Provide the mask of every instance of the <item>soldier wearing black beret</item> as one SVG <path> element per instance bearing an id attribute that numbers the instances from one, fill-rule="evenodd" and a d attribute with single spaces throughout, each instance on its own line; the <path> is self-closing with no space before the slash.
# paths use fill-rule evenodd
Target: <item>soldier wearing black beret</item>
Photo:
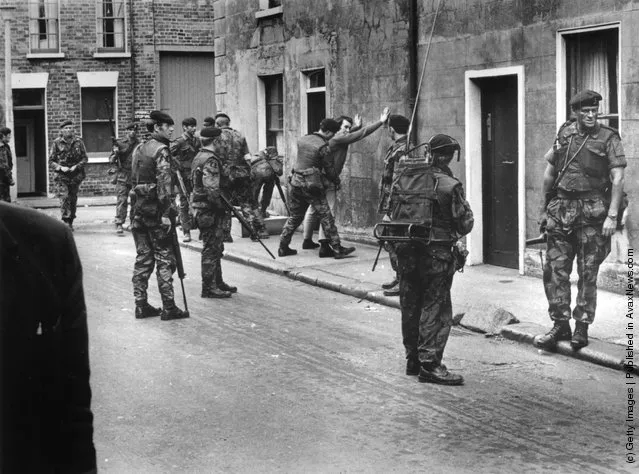
<path id="1" fill-rule="evenodd" d="M 73 231 L 73 222 L 76 216 L 77 200 L 80 185 L 85 178 L 85 167 L 88 160 L 85 146 L 81 138 L 74 135 L 73 124 L 72 120 L 65 120 L 60 125 L 60 135 L 52 144 L 49 155 L 49 165 L 53 172 L 61 207 L 61 218 Z"/>
<path id="2" fill-rule="evenodd" d="M 547 256 L 543 274 L 544 286 L 549 305 L 548 313 L 555 326 L 546 334 L 535 337 L 535 346 L 554 351 L 558 341 L 569 340 L 574 351 L 588 345 L 588 327 L 594 320 L 596 308 L 597 290 L 597 278 L 600 265 L 611 250 L 611 236 L 617 228 L 623 213 L 623 189 L 626 161 L 619 133 L 614 129 L 598 122 L 599 106 L 602 96 L 593 90 L 584 90 L 574 95 L 569 102 L 576 120 L 567 122 L 560 128 L 553 146 L 545 156 L 547 162 L 543 182 L 544 201 L 540 220 L 541 230 L 547 234 Z M 580 283 L 575 307 L 571 315 L 571 298 L 570 275 L 575 256 L 579 259 L 578 271 Z M 570 322 L 571 316 L 575 321 L 575 331 L 571 332 Z"/>
<path id="3" fill-rule="evenodd" d="M 164 320 L 188 318 L 189 313 L 178 308 L 175 303 L 172 277 L 176 267 L 176 259 L 172 245 L 171 229 L 175 221 L 175 212 L 172 205 L 174 176 L 172 170 L 172 159 L 169 148 L 174 122 L 170 116 L 160 111 L 152 111 L 149 116 L 147 127 L 151 133 L 150 139 L 134 150 L 132 167 L 133 171 L 132 210 L 132 223 L 131 228 L 137 251 L 132 280 L 136 308 L 135 315 L 137 319 L 159 316 Z M 155 308 L 148 303 L 147 294 L 148 280 L 155 267 L 163 309 Z"/>
<path id="4" fill-rule="evenodd" d="M 200 134 L 202 146 L 192 163 L 192 180 L 194 188 L 191 198 L 191 205 L 193 209 L 195 222 L 200 230 L 200 234 L 203 245 L 201 256 L 201 272 L 202 286 L 201 297 L 206 298 L 229 298 L 233 293 L 237 292 L 237 288 L 224 282 L 222 275 L 222 264 L 221 260 L 224 250 L 224 224 L 227 211 L 220 197 L 220 193 L 229 194 L 229 181 L 222 160 L 218 154 L 214 141 L 222 134 L 222 130 L 216 127 L 207 127 L 202 129 Z"/>
<path id="5" fill-rule="evenodd" d="M 197 122 L 195 118 L 191 117 L 186 117 L 182 121 L 183 134 L 174 141 L 171 145 L 171 153 L 175 160 L 178 168 L 176 172 L 180 173 L 186 192 L 186 195 L 182 189 L 182 185 L 178 186 L 178 201 L 179 217 L 182 229 L 184 242 L 191 242 L 191 236 L 190 232 L 193 227 L 193 216 L 188 204 L 189 196 L 192 191 L 191 172 L 191 164 L 200 147 L 200 139 L 195 135 Z"/>

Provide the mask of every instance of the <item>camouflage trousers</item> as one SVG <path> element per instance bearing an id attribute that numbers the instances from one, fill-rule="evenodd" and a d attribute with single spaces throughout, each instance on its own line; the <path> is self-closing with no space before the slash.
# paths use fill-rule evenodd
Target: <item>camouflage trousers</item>
<path id="1" fill-rule="evenodd" d="M 202 288 L 203 292 L 216 288 L 221 279 L 221 259 L 223 255 L 224 249 L 223 239 L 224 235 L 223 222 L 226 215 L 207 211 L 198 211 L 195 219 L 200 230 L 200 234 L 203 245 L 201 259 L 201 266 Z"/>
<path id="2" fill-rule="evenodd" d="M 10 190 L 10 186 L 8 183 L 0 182 L 0 200 L 7 202 L 11 202 Z"/>
<path id="3" fill-rule="evenodd" d="M 570 277 L 573 267 L 573 260 L 577 259 L 578 289 L 576 303 L 572 316 L 576 320 L 590 324 L 594 321 L 597 299 L 597 279 L 599 267 L 611 251 L 611 238 L 603 235 L 602 230 L 603 221 L 608 211 L 601 199 L 583 200 L 573 200 L 556 198 L 549 203 L 547 210 L 548 219 L 547 228 L 548 242 L 543 276 L 544 288 L 549 305 L 548 310 L 550 318 L 555 321 L 563 320 L 567 321 L 571 319 L 571 292 Z"/>
<path id="4" fill-rule="evenodd" d="M 240 211 L 245 219 L 256 233 L 265 232 L 265 226 L 262 215 L 258 206 L 257 201 L 254 197 L 253 190 L 250 180 L 246 179 L 237 180 L 230 188 L 230 199 L 232 204 L 240 208 Z"/>
<path id="5" fill-rule="evenodd" d="M 183 232 L 188 232 L 193 229 L 193 216 L 189 204 L 189 198 L 183 194 L 181 187 L 178 187 L 178 193 L 179 199 L 178 209 L 180 222 Z M 188 173 L 183 170 L 179 171 L 182 175 L 184 183 L 187 193 L 192 193 L 193 189 L 190 174 L 190 169 Z"/>
<path id="6" fill-rule="evenodd" d="M 60 200 L 61 215 L 62 220 L 66 222 L 73 222 L 76 216 L 76 213 L 78 194 L 81 182 L 58 179 L 56 180 L 57 186 L 57 194 Z"/>
<path id="7" fill-rule="evenodd" d="M 159 291 L 164 309 L 169 309 L 175 306 L 174 300 L 173 275 L 176 269 L 176 261 L 172 245 L 172 235 L 164 231 L 160 226 L 154 227 L 148 227 L 135 223 L 132 231 L 137 253 L 132 279 L 134 298 L 137 306 L 147 301 L 148 281 L 155 267 Z"/>
<path id="8" fill-rule="evenodd" d="M 264 215 L 271 202 L 275 185 L 275 181 L 272 179 L 257 179 L 252 182 L 252 187 L 253 197 L 258 206 L 262 213 Z M 259 200 L 261 191 L 261 200 Z"/>
<path id="9" fill-rule="evenodd" d="M 325 192 L 317 194 L 311 193 L 302 187 L 290 186 L 289 197 L 289 204 L 290 214 L 283 228 L 280 238 L 280 246 L 287 246 L 291 243 L 292 236 L 295 231 L 304 220 L 308 207 L 312 206 L 319 215 L 321 225 L 327 238 L 333 246 L 339 246 L 341 242 L 337 229 L 335 225 L 334 217 L 330 209 Z"/>
<path id="10" fill-rule="evenodd" d="M 419 244 L 398 244 L 396 248 L 397 252 L 400 295 L 400 304 L 402 316 L 402 335 L 407 359 L 419 360 L 420 365 L 438 366 L 441 362 L 452 325 L 452 306 L 450 293 L 455 269 L 450 247 L 433 245 L 426 247 Z"/>
<path id="11" fill-rule="evenodd" d="M 124 180 L 116 182 L 116 209 L 115 224 L 124 224 L 126 220 L 129 201 L 129 194 L 133 186 L 128 182 Z"/>

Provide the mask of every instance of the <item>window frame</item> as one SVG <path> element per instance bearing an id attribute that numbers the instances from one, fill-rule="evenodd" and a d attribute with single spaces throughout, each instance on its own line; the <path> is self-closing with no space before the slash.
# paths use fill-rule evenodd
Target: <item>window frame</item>
<path id="1" fill-rule="evenodd" d="M 85 86 L 80 88 L 80 134 L 86 146 L 86 137 L 84 131 L 84 123 L 104 123 L 108 126 L 108 119 L 94 120 L 86 120 L 83 116 L 83 104 L 85 91 L 94 90 L 98 89 L 103 90 L 111 89 L 113 94 L 111 104 L 112 110 L 111 110 L 114 128 L 117 139 L 118 129 L 118 100 L 117 102 L 118 93 L 117 86 L 101 85 L 95 86 Z M 107 163 L 111 150 L 110 145 L 107 150 L 103 151 L 91 152 L 87 151 L 87 156 L 90 163 Z"/>
<path id="2" fill-rule="evenodd" d="M 60 0 L 29 0 L 27 4 L 28 19 L 29 25 L 29 53 L 26 58 L 41 57 L 63 57 L 60 52 L 61 50 L 60 17 Z M 47 30 L 44 34 L 54 36 L 48 32 L 49 28 L 49 22 L 54 20 L 57 26 L 55 35 L 57 48 L 32 48 L 32 38 L 43 34 L 39 30 L 39 26 L 42 21 L 46 22 Z M 31 8 L 33 4 L 39 8 L 42 2 L 45 7 L 45 13 L 47 4 L 55 4 L 56 17 L 31 17 Z M 38 24 L 38 31 L 34 31 L 33 24 Z"/>
<path id="3" fill-rule="evenodd" d="M 568 86 L 567 69 L 567 49 L 566 36 L 590 33 L 603 30 L 616 30 L 617 34 L 618 57 L 617 64 L 617 113 L 604 115 L 599 116 L 599 120 L 605 120 L 610 117 L 617 120 L 620 132 L 623 125 L 622 108 L 622 101 L 621 97 L 623 92 L 621 85 L 623 85 L 621 64 L 623 64 L 623 50 L 621 42 L 621 22 L 611 22 L 590 26 L 561 29 L 557 30 L 556 41 L 556 47 L 557 51 L 556 60 L 556 127 L 557 129 L 564 123 L 569 111 L 568 102 L 566 99 Z"/>
<path id="4" fill-rule="evenodd" d="M 326 84 L 328 81 L 328 71 L 326 67 L 315 67 L 300 71 L 300 102 L 301 106 L 300 110 L 301 114 L 300 119 L 300 131 L 303 135 L 314 132 L 316 130 L 309 130 L 308 113 L 309 112 L 308 105 L 309 101 L 308 98 L 309 94 L 323 93 L 324 97 L 325 107 L 324 116 L 329 118 L 330 114 L 329 107 L 330 99 Z M 317 72 L 323 72 L 325 86 L 311 87 L 311 77 Z"/>
<path id="5" fill-rule="evenodd" d="M 130 57 L 128 46 L 128 4 L 127 0 L 96 0 L 96 52 L 93 57 Z M 104 46 L 106 37 L 109 33 L 104 31 L 103 25 L 105 21 L 112 19 L 115 27 L 116 20 L 122 20 L 122 47 L 114 46 Z M 113 5 L 118 4 L 122 4 L 122 16 L 105 17 L 103 13 L 105 2 Z M 114 31 L 114 40 L 117 37 Z"/>
<path id="6" fill-rule="evenodd" d="M 264 82 L 265 94 L 265 115 L 266 137 L 266 146 L 277 146 L 272 144 L 269 139 L 270 135 L 277 136 L 278 132 L 283 134 L 284 130 L 284 79 L 283 74 L 274 74 L 276 75 L 261 76 L 261 80 Z M 278 81 L 279 81 L 281 100 L 280 102 L 269 102 L 271 87 L 277 87 Z M 273 107 L 279 107 L 278 120 L 278 124 L 282 127 L 273 127 L 271 121 L 272 116 L 271 111 Z"/>

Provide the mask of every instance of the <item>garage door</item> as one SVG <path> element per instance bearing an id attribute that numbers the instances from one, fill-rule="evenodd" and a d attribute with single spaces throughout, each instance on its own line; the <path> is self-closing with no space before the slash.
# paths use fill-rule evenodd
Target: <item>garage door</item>
<path id="1" fill-rule="evenodd" d="M 216 114 L 215 97 L 215 82 L 214 57 L 212 53 L 200 54 L 181 53 L 160 53 L 160 108 L 171 116 L 176 121 L 176 130 L 174 138 L 181 132 L 181 120 L 186 117 L 195 117 L 200 128 L 204 117 Z"/>

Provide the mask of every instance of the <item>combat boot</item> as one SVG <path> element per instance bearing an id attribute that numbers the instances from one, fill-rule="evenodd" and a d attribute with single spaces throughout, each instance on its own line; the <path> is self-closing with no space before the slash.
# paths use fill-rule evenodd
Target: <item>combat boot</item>
<path id="1" fill-rule="evenodd" d="M 219 262 L 215 273 L 215 277 L 217 288 L 225 292 L 228 292 L 232 294 L 237 293 L 238 289 L 236 286 L 229 285 L 223 281 L 221 265 L 221 262 Z"/>
<path id="2" fill-rule="evenodd" d="M 304 239 L 303 243 L 302 248 L 306 250 L 319 248 L 320 246 L 321 245 L 314 242 L 313 242 L 312 238 L 307 238 L 309 239 Z"/>
<path id="3" fill-rule="evenodd" d="M 356 250 L 355 247 L 344 247 L 340 245 L 336 246 L 331 246 L 332 251 L 333 249 L 335 259 L 342 259 L 346 257 L 352 253 Z"/>
<path id="4" fill-rule="evenodd" d="M 161 308 L 156 308 L 152 306 L 146 302 L 140 304 L 136 304 L 135 313 L 135 319 L 143 319 L 147 318 L 160 316 L 162 312 Z"/>
<path id="5" fill-rule="evenodd" d="M 534 346 L 543 349 L 551 351 L 556 349 L 557 342 L 562 341 L 566 341 L 571 339 L 571 331 L 569 321 L 555 321 L 552 329 L 544 335 L 540 335 L 536 336 L 533 342 Z"/>
<path id="6" fill-rule="evenodd" d="M 188 243 L 186 242 L 191 242 L 192 240 L 191 236 L 190 231 L 184 231 L 183 233 L 184 237 L 183 238 L 183 242 Z"/>
<path id="7" fill-rule="evenodd" d="M 578 350 L 588 345 L 588 324 L 580 321 L 576 321 L 575 330 L 572 336 L 571 342 L 571 346 L 574 351 Z"/>
<path id="8" fill-rule="evenodd" d="M 232 296 L 231 292 L 223 290 L 219 286 L 217 287 L 203 289 L 201 295 L 202 298 L 229 298 Z"/>
<path id="9" fill-rule="evenodd" d="M 278 256 L 283 257 L 289 256 L 297 254 L 297 250 L 292 249 L 287 245 L 280 244 L 280 246 L 278 250 Z"/>
<path id="10" fill-rule="evenodd" d="M 442 364 L 434 367 L 430 365 L 423 365 L 419 371 L 418 380 L 423 383 L 433 383 L 443 385 L 463 385 L 464 381 L 463 377 L 457 374 L 453 374 L 447 370 L 446 366 Z"/>
<path id="11" fill-rule="evenodd" d="M 116 233 L 120 235 L 123 234 L 124 230 L 122 224 L 118 223 L 117 225 L 116 223 Z"/>
<path id="12" fill-rule="evenodd" d="M 169 320 L 189 318 L 189 311 L 183 311 L 176 306 L 174 304 L 172 307 L 166 308 L 162 311 L 161 318 L 164 321 Z"/>
<path id="13" fill-rule="evenodd" d="M 409 358 L 407 359 L 406 368 L 406 375 L 412 376 L 416 376 L 419 375 L 420 371 L 420 364 L 418 359 L 414 358 Z"/>
<path id="14" fill-rule="evenodd" d="M 319 240 L 320 245 L 319 252 L 319 258 L 332 258 L 336 255 L 335 254 L 333 250 L 330 246 L 329 241 L 326 239 L 322 239 L 324 240 Z"/>
<path id="15" fill-rule="evenodd" d="M 388 290 L 384 290 L 383 293 L 384 296 L 393 297 L 398 296 L 400 295 L 400 291 L 399 286 L 397 286 Z"/>
<path id="16" fill-rule="evenodd" d="M 395 277 L 391 282 L 383 283 L 381 286 L 382 289 L 389 290 L 398 285 L 399 283 L 399 281 L 397 277 Z"/>

